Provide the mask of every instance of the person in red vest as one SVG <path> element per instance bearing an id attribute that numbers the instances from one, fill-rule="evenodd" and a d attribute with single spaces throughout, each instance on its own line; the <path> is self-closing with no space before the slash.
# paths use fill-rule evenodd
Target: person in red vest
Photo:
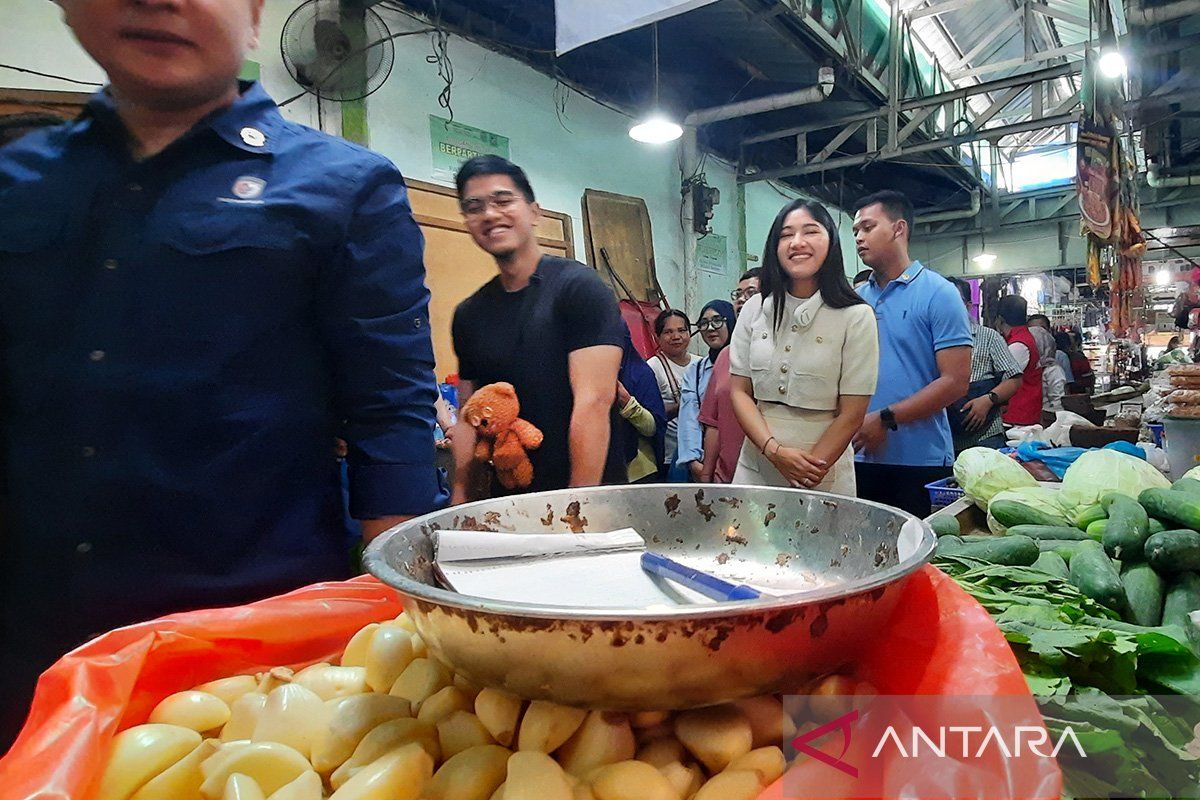
<path id="1" fill-rule="evenodd" d="M 1041 359 L 1034 339 L 1027 326 L 1027 301 L 1019 295 L 1005 295 L 998 303 L 998 329 L 1004 337 L 1015 360 L 1022 371 L 1021 386 L 1009 401 L 1002 418 L 1005 424 L 1011 426 L 1023 426 L 1040 424 L 1042 412 L 1042 370 L 1039 364 Z"/>

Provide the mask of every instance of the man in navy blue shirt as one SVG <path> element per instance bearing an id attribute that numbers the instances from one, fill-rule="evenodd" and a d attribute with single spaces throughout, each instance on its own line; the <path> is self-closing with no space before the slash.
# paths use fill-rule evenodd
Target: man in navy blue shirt
<path id="1" fill-rule="evenodd" d="M 369 538 L 406 517 L 433 510 L 448 496 L 433 464 L 434 378 L 421 240 L 399 172 L 382 156 L 284 120 L 261 86 L 236 81 L 245 51 L 254 44 L 262 0 L 60 0 L 68 25 L 112 80 L 75 122 L 30 134 L 0 151 L 0 492 L 7 508 L 0 571 L 0 708 L 21 716 L 38 671 L 92 634 L 171 611 L 244 602 L 349 573 L 334 437 L 348 442 L 351 511 Z"/>

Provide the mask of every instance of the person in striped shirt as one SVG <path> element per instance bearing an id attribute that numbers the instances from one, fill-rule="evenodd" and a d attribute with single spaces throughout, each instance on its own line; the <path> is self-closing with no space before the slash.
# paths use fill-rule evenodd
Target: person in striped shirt
<path id="1" fill-rule="evenodd" d="M 972 447 L 1000 448 L 1006 444 L 999 408 L 1012 397 L 1020 387 L 1022 372 L 1001 334 L 972 320 L 971 329 L 973 344 L 970 378 L 971 391 L 961 404 L 961 426 L 953 426 L 955 454 Z M 951 276 L 950 281 L 955 284 L 969 310 L 971 303 L 971 289 L 967 281 Z M 986 386 L 985 382 L 997 384 L 990 390 L 972 398 L 976 391 Z"/>

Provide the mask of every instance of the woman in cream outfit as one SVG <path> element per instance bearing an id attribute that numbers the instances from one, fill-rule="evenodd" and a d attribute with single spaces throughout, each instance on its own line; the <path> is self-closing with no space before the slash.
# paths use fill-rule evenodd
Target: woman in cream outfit
<path id="1" fill-rule="evenodd" d="M 878 339 L 874 312 L 851 288 L 846 278 L 836 225 L 826 209 L 819 203 L 797 200 L 786 206 L 774 219 L 764 250 L 761 294 L 745 304 L 731 344 L 731 393 L 735 414 L 747 435 L 732 483 L 810 488 L 848 496 L 856 495 L 852 438 L 861 425 L 877 383 Z"/>

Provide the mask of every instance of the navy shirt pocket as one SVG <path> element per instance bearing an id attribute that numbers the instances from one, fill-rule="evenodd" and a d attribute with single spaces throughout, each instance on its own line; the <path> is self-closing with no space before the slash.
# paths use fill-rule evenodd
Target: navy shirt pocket
<path id="1" fill-rule="evenodd" d="M 235 347 L 251 339 L 293 328 L 310 312 L 315 278 L 302 236 L 295 223 L 262 207 L 233 206 L 226 209 L 189 210 L 166 214 L 158 228 L 161 246 L 155 249 L 159 256 L 146 266 L 139 286 L 147 323 L 155 332 L 171 340 L 222 342 Z"/>

